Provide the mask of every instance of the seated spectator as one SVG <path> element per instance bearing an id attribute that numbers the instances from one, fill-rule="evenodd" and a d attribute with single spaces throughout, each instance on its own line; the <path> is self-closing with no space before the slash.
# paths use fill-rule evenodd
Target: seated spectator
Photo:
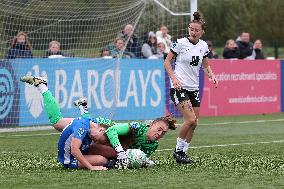
<path id="1" fill-rule="evenodd" d="M 51 41 L 49 44 L 49 48 L 47 52 L 46 53 L 46 57 L 51 58 L 62 58 L 66 56 L 63 53 L 60 49 L 60 43 L 57 41 Z"/>
<path id="2" fill-rule="evenodd" d="M 239 49 L 238 48 L 234 40 L 232 39 L 228 39 L 230 40 L 227 40 L 225 47 L 223 51 L 223 55 L 224 59 L 234 59 L 232 58 L 238 59 L 240 55 Z"/>
<path id="3" fill-rule="evenodd" d="M 111 51 L 111 56 L 115 58 L 133 58 L 136 56 L 131 52 L 127 51 L 127 49 L 125 49 L 125 43 L 124 39 L 118 38 L 117 38 L 114 43 L 115 45 L 114 49 L 111 50 L 110 53 Z"/>
<path id="4" fill-rule="evenodd" d="M 27 34 L 24 32 L 19 32 L 13 39 L 11 45 L 11 47 L 8 51 L 5 57 L 7 59 L 24 58 L 33 58 L 32 49 L 30 42 L 29 42 Z"/>
<path id="5" fill-rule="evenodd" d="M 100 56 L 102 58 L 109 59 L 113 58 L 111 55 L 111 53 L 109 49 L 105 48 L 104 47 L 101 51 Z"/>
<path id="6" fill-rule="evenodd" d="M 208 46 L 209 51 L 208 56 L 209 59 L 218 59 L 218 54 L 214 51 L 213 46 L 213 45 L 212 41 L 208 40 L 206 42 Z"/>
<path id="7" fill-rule="evenodd" d="M 168 33 L 168 29 L 165 25 L 161 25 L 160 30 L 156 32 L 157 42 L 160 43 L 160 42 L 164 43 L 165 47 L 165 53 L 168 53 L 169 52 L 172 45 L 171 37 Z"/>
<path id="8" fill-rule="evenodd" d="M 158 48 L 157 52 L 158 50 L 158 54 L 163 54 L 163 57 L 164 61 L 167 56 L 167 53 L 165 53 L 165 44 L 162 42 L 161 42 L 157 44 Z"/>
<path id="9" fill-rule="evenodd" d="M 127 24 L 124 28 L 119 34 L 118 32 L 117 38 L 121 38 L 125 41 L 123 42 L 127 42 L 126 49 L 128 51 L 134 54 L 135 56 L 135 57 L 139 58 L 143 57 L 141 51 L 141 45 L 138 37 L 135 33 L 134 35 L 134 28 L 132 24 Z"/>
<path id="10" fill-rule="evenodd" d="M 240 59 L 253 59 L 251 58 L 253 51 L 253 45 L 250 41 L 250 34 L 247 32 L 242 32 L 242 34 L 240 36 L 240 40 L 236 42 L 237 45 L 240 52 L 239 60 Z"/>
<path id="11" fill-rule="evenodd" d="M 258 40 L 255 40 L 254 45 L 254 49 L 255 59 L 265 59 L 264 55 L 262 51 L 262 43 L 260 39 L 256 39 Z"/>
<path id="12" fill-rule="evenodd" d="M 148 38 L 147 42 L 143 44 L 142 49 L 142 53 L 145 58 L 154 59 L 163 58 L 163 52 L 160 52 L 158 48 L 156 35 L 155 34 L 154 32 L 150 31 L 148 34 Z"/>

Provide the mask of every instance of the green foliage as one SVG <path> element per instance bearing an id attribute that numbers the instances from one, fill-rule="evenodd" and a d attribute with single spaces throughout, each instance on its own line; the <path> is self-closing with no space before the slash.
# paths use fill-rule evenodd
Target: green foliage
<path id="1" fill-rule="evenodd" d="M 284 33 L 283 27 L 284 19 L 284 13 L 282 10 L 284 6 L 284 1 L 280 0 L 275 0 L 271 1 L 267 0 L 233 0 L 235 1 L 227 0 L 202 0 L 198 2 L 198 7 L 203 13 L 206 20 L 207 29 L 205 37 L 214 41 L 214 43 L 218 46 L 224 45 L 227 39 L 233 38 L 234 39 L 238 37 L 242 31 L 247 31 L 251 33 L 252 41 L 258 38 L 262 39 L 264 43 L 268 46 L 272 46 L 276 42 L 280 45 L 284 46 L 284 41 L 283 37 Z"/>

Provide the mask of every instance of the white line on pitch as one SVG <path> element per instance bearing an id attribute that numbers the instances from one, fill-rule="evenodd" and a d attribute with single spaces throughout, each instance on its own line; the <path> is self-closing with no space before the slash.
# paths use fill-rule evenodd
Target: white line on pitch
<path id="1" fill-rule="evenodd" d="M 37 134 L 23 135 L 6 135 L 0 136 L 0 138 L 4 138 L 15 137 L 26 137 L 41 136 L 49 136 L 54 135 L 58 135 L 62 134 L 59 132 L 57 133 L 51 133 L 41 134 Z"/>
<path id="2" fill-rule="evenodd" d="M 279 122 L 284 121 L 284 119 L 276 119 L 272 120 L 260 120 L 248 121 L 232 122 L 228 122 L 212 123 L 201 123 L 197 125 L 221 125 L 236 124 L 240 124 L 255 123 L 259 123 L 274 122 Z"/>
<path id="3" fill-rule="evenodd" d="M 51 126 L 38 126 L 34 127 L 29 127 L 5 128 L 0 128 L 0 133 L 7 132 L 17 132 L 32 131 L 47 130 L 51 130 L 54 128 Z M 275 119 L 273 120 L 260 120 L 250 121 L 232 122 L 228 122 L 210 123 L 201 123 L 197 125 L 223 125 L 236 124 L 240 124 L 257 123 L 275 122 L 280 122 L 284 121 L 284 119 Z M 176 124 L 179 126 L 182 124 Z"/>
<path id="4" fill-rule="evenodd" d="M 280 140 L 278 141 L 274 141 L 254 142 L 244 143 L 228 144 L 211 145 L 199 146 L 193 146 L 189 148 L 191 148 L 195 149 L 206 148 L 223 147 L 235 146 L 248 145 L 264 144 L 277 143 L 283 143 L 284 141 L 284 140 Z M 160 151 L 158 152 L 167 151 L 171 151 L 174 149 L 163 149 L 159 150 L 156 150 L 157 152 Z"/>

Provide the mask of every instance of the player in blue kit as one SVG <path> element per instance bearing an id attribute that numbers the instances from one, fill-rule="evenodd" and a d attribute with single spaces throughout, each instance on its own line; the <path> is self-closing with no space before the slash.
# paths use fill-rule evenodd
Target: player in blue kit
<path id="1" fill-rule="evenodd" d="M 175 130 L 175 118 L 171 116 L 162 117 L 154 120 L 152 123 L 148 124 L 138 122 L 119 124 L 104 118 L 95 118 L 91 120 L 87 105 L 87 99 L 81 98 L 74 102 L 74 103 L 79 109 L 82 118 L 63 118 L 58 103 L 52 95 L 47 86 L 47 81 L 45 78 L 30 76 L 21 76 L 21 81 L 37 87 L 42 95 L 44 104 L 44 108 L 48 116 L 50 122 L 55 129 L 62 132 L 58 146 L 59 151 L 58 156 L 59 161 L 66 167 L 75 168 L 91 168 L 89 164 L 94 165 L 98 163 L 102 165 L 105 163 L 102 158 L 107 157 L 105 158 L 113 159 L 117 157 L 117 163 L 119 167 L 127 167 L 127 160 L 126 149 L 133 148 L 140 148 L 148 157 L 158 148 L 158 140 L 164 136 L 169 129 Z M 94 134 L 93 134 L 91 125 L 96 125 L 95 129 L 101 128 Z M 107 127 L 110 127 L 106 135 L 105 131 Z M 95 137 L 96 142 L 90 142 Z M 101 155 L 97 157 L 93 155 Z M 72 151 L 74 146 L 75 151 Z"/>
<path id="2" fill-rule="evenodd" d="M 58 161 L 66 167 L 73 168 L 87 168 L 93 170 L 103 170 L 107 168 L 101 166 L 106 164 L 107 160 L 105 157 L 110 158 L 116 157 L 116 153 L 111 146 L 104 145 L 108 141 L 105 135 L 105 130 L 114 123 L 111 120 L 102 118 L 96 118 L 92 119 L 92 120 L 88 118 L 88 114 L 86 111 L 86 116 L 81 116 L 84 118 L 63 118 L 58 103 L 52 95 L 47 86 L 47 81 L 45 78 L 30 76 L 21 77 L 21 81 L 32 85 L 38 88 L 43 97 L 44 107 L 50 122 L 56 130 L 62 132 L 58 144 Z"/>
<path id="3" fill-rule="evenodd" d="M 86 168 L 90 170 L 106 170 L 107 168 L 102 166 L 107 165 L 107 159 L 100 155 L 90 155 L 89 152 L 92 141 L 104 139 L 105 129 L 101 127 L 96 123 L 87 118 L 75 118 L 63 131 L 60 136 L 58 143 L 58 161 L 67 168 Z"/>

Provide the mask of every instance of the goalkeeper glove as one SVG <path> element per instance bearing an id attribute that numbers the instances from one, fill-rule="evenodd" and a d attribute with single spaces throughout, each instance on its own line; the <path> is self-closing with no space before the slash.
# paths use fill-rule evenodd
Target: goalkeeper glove
<path id="1" fill-rule="evenodd" d="M 116 165 L 118 169 L 127 169 L 128 163 L 129 163 L 127 155 L 128 154 L 124 151 L 122 151 L 118 153 Z"/>
<path id="2" fill-rule="evenodd" d="M 116 167 L 119 169 L 127 169 L 128 163 L 129 162 L 128 159 L 127 154 L 124 150 L 121 145 L 117 145 L 119 146 L 115 147 L 115 151 L 116 150 L 118 154 L 117 158 Z"/>
<path id="3" fill-rule="evenodd" d="M 155 166 L 155 162 L 146 157 L 145 162 L 145 167 L 150 167 Z"/>

